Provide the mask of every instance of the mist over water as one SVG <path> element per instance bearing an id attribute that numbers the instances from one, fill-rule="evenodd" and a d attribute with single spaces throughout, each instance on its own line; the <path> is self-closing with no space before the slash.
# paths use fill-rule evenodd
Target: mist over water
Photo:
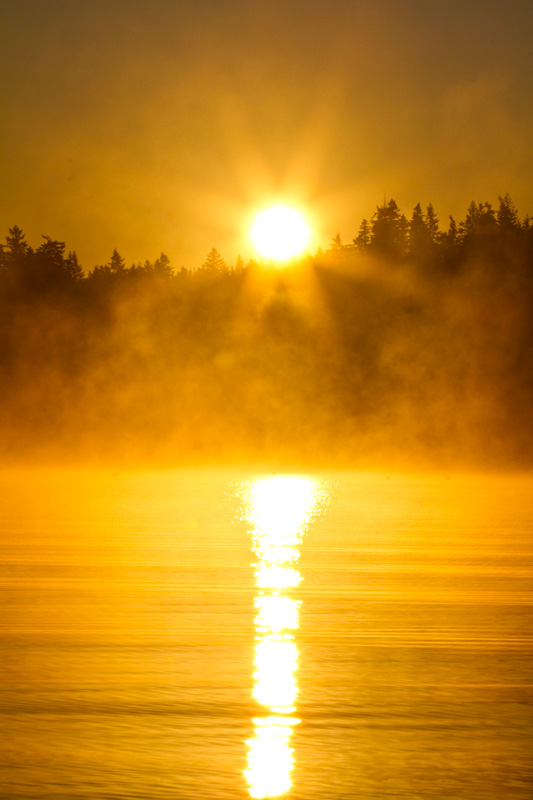
<path id="1" fill-rule="evenodd" d="M 353 467 L 358 466 L 530 468 L 532 459 L 533 357 L 533 267 L 529 219 L 520 222 L 510 197 L 504 197 L 497 214 L 489 204 L 471 204 L 465 221 L 441 233 L 431 205 L 425 215 L 417 205 L 409 222 L 392 200 L 380 207 L 349 246 L 335 236 L 328 251 L 292 261 L 286 269 L 253 263 L 229 265 L 213 248 L 201 269 L 173 271 L 163 253 L 156 262 L 127 268 L 116 250 L 108 265 L 96 268 L 86 277 L 72 253 L 64 257 L 64 244 L 48 240 L 33 252 L 19 229 L 12 230 L 2 253 L 0 276 L 1 449 L 4 459 L 43 462 L 81 461 L 182 464 L 253 462 Z"/>

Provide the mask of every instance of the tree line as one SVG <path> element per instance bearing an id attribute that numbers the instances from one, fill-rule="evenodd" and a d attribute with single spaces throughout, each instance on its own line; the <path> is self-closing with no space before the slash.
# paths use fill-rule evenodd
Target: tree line
<path id="1" fill-rule="evenodd" d="M 522 221 L 510 195 L 500 196 L 497 209 L 489 202 L 471 202 L 462 221 L 458 222 L 450 215 L 447 230 L 441 230 L 438 217 L 431 202 L 423 211 L 420 202 L 415 206 L 409 219 L 402 212 L 394 199 L 382 202 L 370 219 L 362 219 L 356 235 L 348 245 L 343 243 L 340 234 L 334 236 L 326 253 L 319 249 L 314 258 L 323 260 L 325 255 L 347 259 L 353 255 L 373 254 L 390 261 L 411 262 L 431 267 L 456 269 L 476 256 L 492 262 L 502 257 L 530 258 L 533 245 L 533 222 L 527 214 Z M 65 243 L 43 235 L 44 241 L 35 250 L 29 245 L 21 229 L 15 225 L 8 233 L 5 244 L 0 245 L 0 278 L 4 286 L 10 281 L 18 283 L 24 288 L 41 288 L 84 280 L 91 281 L 138 276 L 171 277 L 175 274 L 168 257 L 163 251 L 155 261 L 137 262 L 128 267 L 118 250 L 114 249 L 108 262 L 94 267 L 85 273 L 74 250 L 66 252 Z M 246 267 L 239 255 L 234 265 L 228 266 L 216 248 L 212 248 L 201 265 L 195 270 L 180 269 L 180 273 L 198 271 L 203 273 L 239 271 Z"/>
<path id="2" fill-rule="evenodd" d="M 155 261 L 137 262 L 128 267 L 125 260 L 115 247 L 108 262 L 104 264 L 96 265 L 85 274 L 75 251 L 66 252 L 66 243 L 43 236 L 44 241 L 35 249 L 29 245 L 21 228 L 16 225 L 8 231 L 5 244 L 0 244 L 0 281 L 4 289 L 10 286 L 23 290 L 42 290 L 55 287 L 65 287 L 84 280 L 91 283 L 99 283 L 102 287 L 106 281 L 128 278 L 169 278 L 175 274 L 168 257 L 163 251 Z M 205 260 L 196 271 L 203 273 L 224 272 L 243 269 L 244 263 L 239 256 L 236 263 L 229 268 L 217 250 L 213 247 L 207 255 Z M 182 267 L 179 273 L 184 274 L 189 271 Z"/>
<path id="3" fill-rule="evenodd" d="M 497 204 L 471 202 L 463 221 L 449 220 L 443 231 L 433 206 L 416 206 L 407 218 L 394 200 L 385 200 L 345 244 L 337 234 L 328 248 L 292 261 L 290 270 L 269 270 L 254 261 L 227 264 L 214 247 L 197 269 L 174 269 L 164 252 L 155 260 L 128 266 L 116 249 L 107 263 L 84 271 L 74 251 L 47 235 L 36 249 L 30 246 L 18 226 L 10 229 L 0 253 L 0 452 L 10 458 L 122 456 L 183 462 L 198 459 L 276 459 L 346 465 L 400 461 L 530 466 L 533 454 L 533 228 L 529 217 L 522 218 L 507 194 Z"/>

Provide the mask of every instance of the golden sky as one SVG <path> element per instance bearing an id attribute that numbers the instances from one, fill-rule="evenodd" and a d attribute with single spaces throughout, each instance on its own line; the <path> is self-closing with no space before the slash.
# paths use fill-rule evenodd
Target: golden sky
<path id="1" fill-rule="evenodd" d="M 510 192 L 522 216 L 533 213 L 532 83 L 533 4 L 528 0 L 492 3 L 487 0 L 432 2 L 413 0 L 109 0 L 5 0 L 2 4 L 1 237 L 14 223 L 23 228 L 31 244 L 38 246 L 42 233 L 61 240 L 77 252 L 86 270 L 107 260 L 116 246 L 129 264 L 167 252 L 174 266 L 199 266 L 212 246 L 229 262 L 253 254 L 246 234 L 254 210 L 270 200 L 286 199 L 306 208 L 316 229 L 312 247 L 325 246 L 338 230 L 347 242 L 356 234 L 362 216 L 369 216 L 385 196 L 394 198 L 408 215 L 415 204 L 432 202 L 445 226 L 449 213 L 461 217 L 471 199 L 497 202 L 497 195 Z"/>

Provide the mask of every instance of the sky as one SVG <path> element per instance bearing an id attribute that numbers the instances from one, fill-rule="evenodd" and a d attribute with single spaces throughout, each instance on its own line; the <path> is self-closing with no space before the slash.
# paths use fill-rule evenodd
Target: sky
<path id="1" fill-rule="evenodd" d="M 67 249 L 76 251 L 85 270 L 108 261 L 114 247 L 131 263 L 168 254 L 174 267 L 198 267 L 214 246 L 229 263 L 254 255 L 248 233 L 255 211 L 280 199 L 304 209 L 315 231 L 309 248 L 326 247 L 337 231 L 347 243 L 384 198 L 394 198 L 408 217 L 416 203 L 433 204 L 445 228 L 450 214 L 462 219 L 470 200 L 498 202 L 498 195 L 510 192 L 522 217 L 533 212 L 533 47 L 533 3 L 529 0 L 434 0 L 153 0 L 3 0 L 0 14 L 2 37 L 0 103 L 2 191 L 0 195 L 1 239 L 15 223 L 23 229 L 30 244 L 39 246 L 43 234 L 66 242 Z"/>

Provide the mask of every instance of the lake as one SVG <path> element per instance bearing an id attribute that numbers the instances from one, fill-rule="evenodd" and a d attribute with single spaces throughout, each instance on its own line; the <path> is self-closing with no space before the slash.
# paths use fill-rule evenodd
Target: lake
<path id="1" fill-rule="evenodd" d="M 0 474 L 0 545 L 2 612 L 0 797 L 17 798 L 119 799 L 285 797 L 289 800 L 420 798 L 431 800 L 531 800 L 533 783 L 533 479 L 528 476 L 430 475 L 356 472 L 279 474 L 232 470 L 3 470 Z"/>

